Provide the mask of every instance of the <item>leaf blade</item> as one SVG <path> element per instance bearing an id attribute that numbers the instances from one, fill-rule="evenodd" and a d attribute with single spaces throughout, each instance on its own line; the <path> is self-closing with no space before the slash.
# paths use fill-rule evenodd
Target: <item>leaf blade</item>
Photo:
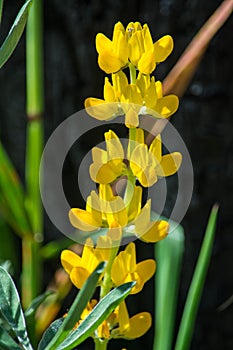
<path id="1" fill-rule="evenodd" d="M 32 348 L 27 334 L 26 325 L 22 309 L 20 303 L 19 295 L 12 279 L 10 275 L 0 265 L 0 310 L 3 316 L 12 329 L 16 335 L 19 341 L 25 348 L 23 349 L 32 350 Z"/>
<path id="2" fill-rule="evenodd" d="M 13 52 L 23 32 L 26 22 L 29 10 L 32 0 L 28 0 L 22 7 L 19 12 L 7 36 L 0 49 L 0 68 L 2 67 L 9 58 Z"/>

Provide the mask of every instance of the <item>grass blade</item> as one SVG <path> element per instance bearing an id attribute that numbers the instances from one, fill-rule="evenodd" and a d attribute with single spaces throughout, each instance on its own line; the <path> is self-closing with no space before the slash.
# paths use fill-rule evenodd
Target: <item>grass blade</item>
<path id="1" fill-rule="evenodd" d="M 186 301 L 175 346 L 175 350 L 185 350 L 189 349 L 194 328 L 197 313 L 203 289 L 210 260 L 214 240 L 218 210 L 218 205 L 214 205 L 211 212 L 208 222 L 203 241 L 201 249 L 196 266 Z"/>
<path id="2" fill-rule="evenodd" d="M 29 10 L 32 0 L 28 0 L 22 7 L 19 12 L 5 40 L 0 49 L 0 69 L 9 58 L 13 52 L 23 32 L 27 19 Z"/>
<path id="3" fill-rule="evenodd" d="M 156 298 L 155 301 L 155 331 L 154 350 L 170 350 L 172 346 L 175 318 L 176 312 L 179 281 L 181 267 L 184 248 L 184 232 L 181 226 L 174 223 L 175 227 L 173 229 L 173 222 L 170 225 L 170 233 L 166 238 L 155 245 L 155 253 L 157 264 L 157 269 L 155 281 Z"/>

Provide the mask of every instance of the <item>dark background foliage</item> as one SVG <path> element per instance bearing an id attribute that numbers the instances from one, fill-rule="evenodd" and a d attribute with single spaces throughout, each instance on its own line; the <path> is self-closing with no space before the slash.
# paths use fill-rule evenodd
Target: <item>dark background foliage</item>
<path id="1" fill-rule="evenodd" d="M 223 349 L 229 350 L 233 348 L 232 317 L 233 304 L 221 312 L 218 307 L 233 294 L 233 278 L 232 274 L 233 260 L 232 216 L 233 186 L 233 124 L 232 120 L 233 104 L 233 81 L 232 64 L 233 60 L 232 37 L 232 17 L 213 39 L 188 89 L 180 103 L 180 107 L 172 121 L 188 147 L 194 167 L 195 183 L 191 204 L 183 222 L 186 235 L 186 246 L 178 310 L 178 321 L 181 312 L 211 206 L 217 201 L 220 205 L 220 212 L 216 238 L 211 263 L 196 325 L 192 349 L 206 350 Z M 167 61 L 156 70 L 157 78 L 162 80 L 200 27 L 221 2 L 217 0 L 162 0 L 126 1 L 100 0 L 85 1 L 71 0 L 67 1 L 51 0 L 44 3 L 45 95 L 45 140 L 66 117 L 83 108 L 83 100 L 89 96 L 101 96 L 104 75 L 97 66 L 97 57 L 94 44 L 95 36 L 100 31 L 111 37 L 113 24 L 119 20 L 125 25 L 132 20 L 148 24 L 155 39 L 169 32 L 173 36 L 175 44 L 174 51 Z M 26 120 L 25 115 L 25 44 L 23 38 L 11 58 L 0 72 L 0 137 L 20 175 L 24 177 L 25 137 Z M 152 309 L 152 303 L 153 281 L 148 283 L 143 292 L 131 298 L 130 311 L 134 313 Z M 5 36 L 23 1 L 6 1 L 1 32 L 1 39 Z M 152 329 L 148 334 L 137 341 L 125 344 L 128 349 L 140 349 L 145 345 L 152 349 Z M 138 250 L 139 260 L 153 256 L 153 247 L 138 242 Z M 46 217 L 46 241 L 62 236 Z M 117 346 L 112 343 L 112 349 Z"/>

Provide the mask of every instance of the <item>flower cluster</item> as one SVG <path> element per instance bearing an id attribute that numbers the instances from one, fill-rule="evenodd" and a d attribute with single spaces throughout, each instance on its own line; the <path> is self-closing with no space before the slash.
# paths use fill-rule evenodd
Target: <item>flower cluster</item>
<path id="1" fill-rule="evenodd" d="M 112 84 L 107 77 L 104 84 L 103 99 L 93 98 L 87 98 L 85 101 L 85 107 L 90 115 L 99 120 L 109 120 L 119 115 L 125 114 L 125 124 L 129 127 L 138 127 L 139 123 L 139 115 L 148 114 L 158 118 L 166 118 L 172 115 L 177 110 L 179 102 L 176 95 L 163 96 L 162 85 L 160 81 L 155 81 L 155 78 L 149 75 L 155 70 L 157 63 L 164 61 L 171 52 L 173 48 L 173 40 L 168 34 L 154 43 L 151 36 L 148 26 L 146 24 L 142 27 L 140 23 L 129 23 L 125 30 L 122 24 L 119 21 L 114 28 L 112 41 L 107 38 L 104 34 L 99 33 L 96 38 L 96 46 L 98 54 L 98 61 L 100 68 L 108 74 L 111 74 Z M 123 71 L 126 67 L 130 69 L 130 84 L 127 77 Z M 138 75 L 136 77 L 136 71 L 138 71 Z"/>
<path id="2" fill-rule="evenodd" d="M 150 146 L 146 145 L 144 131 L 139 125 L 139 119 L 145 114 L 149 114 L 157 118 L 166 118 L 172 115 L 178 108 L 178 99 L 175 95 L 163 96 L 162 84 L 151 75 L 157 64 L 165 60 L 173 48 L 173 40 L 168 34 L 154 43 L 147 24 L 142 27 L 140 23 L 129 23 L 125 30 L 119 21 L 114 28 L 112 41 L 100 32 L 96 38 L 96 46 L 98 54 L 98 62 L 101 69 L 111 76 L 111 83 L 107 77 L 104 84 L 103 99 L 89 98 L 85 99 L 85 107 L 91 116 L 100 120 L 109 120 L 119 115 L 125 114 L 125 123 L 130 133 L 126 144 L 122 142 L 112 129 L 105 133 L 105 148 L 96 147 L 92 148 L 92 162 L 89 169 L 90 178 L 96 183 L 97 190 L 93 190 L 87 198 L 85 209 L 73 208 L 69 211 L 69 218 L 72 225 L 80 231 L 90 232 L 90 236 L 84 245 L 82 257 L 69 250 L 63 250 L 61 257 L 61 261 L 72 282 L 78 289 L 82 288 L 83 284 L 101 261 L 107 261 L 106 271 L 100 276 L 98 284 L 100 288 L 100 299 L 104 296 L 113 288 L 132 281 L 137 283 L 132 287 L 131 294 L 135 294 L 141 291 L 145 283 L 154 275 L 156 267 L 155 261 L 150 259 L 137 263 L 135 244 L 130 242 L 125 249 L 119 252 L 120 245 L 126 231 L 145 242 L 158 242 L 167 236 L 169 229 L 169 223 L 164 220 L 151 220 L 151 198 L 143 204 L 142 197 L 143 189 L 154 185 L 161 178 L 175 174 L 181 165 L 182 157 L 179 151 L 163 155 L 161 135 L 157 135 Z M 151 317 L 149 313 L 145 312 L 129 317 L 125 302 L 122 302 L 98 328 L 93 336 L 97 339 L 108 339 L 122 337 L 129 339 L 137 338 L 144 334 L 151 326 Z M 77 323 L 77 327 L 96 305 L 97 301 L 90 301 Z M 100 231 L 95 247 L 91 237 L 92 233 Z M 124 71 L 127 67 L 130 72 L 130 83 Z M 107 229 L 107 235 L 101 235 L 101 228 Z"/>

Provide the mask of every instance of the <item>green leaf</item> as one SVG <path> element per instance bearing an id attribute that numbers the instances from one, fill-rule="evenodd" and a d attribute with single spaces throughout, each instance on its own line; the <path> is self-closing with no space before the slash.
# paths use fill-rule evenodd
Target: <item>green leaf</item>
<path id="1" fill-rule="evenodd" d="M 27 333 L 25 321 L 22 309 L 20 303 L 19 296 L 17 290 L 11 277 L 1 266 L 0 269 L 0 309 L 1 313 L 9 325 L 16 335 L 18 339 L 20 344 L 22 345 L 25 350 L 32 350 L 32 349 Z"/>
<path id="2" fill-rule="evenodd" d="M 218 211 L 218 207 L 216 204 L 212 209 L 208 222 L 199 256 L 188 293 L 180 325 L 175 347 L 175 350 L 188 350 L 190 347 L 192 337 L 196 318 L 199 305 L 204 285 L 211 256 L 215 233 Z"/>
<path id="3" fill-rule="evenodd" d="M 170 220 L 170 233 L 165 239 L 155 244 L 155 255 L 157 263 L 157 268 L 155 280 L 155 291 L 156 289 L 155 297 L 155 331 L 154 350 L 170 350 L 172 346 L 177 302 L 180 273 L 184 248 L 184 232 L 182 227 L 176 223 Z"/>
<path id="4" fill-rule="evenodd" d="M 31 303 L 30 305 L 24 313 L 26 318 L 30 317 L 35 313 L 37 309 L 44 301 L 47 297 L 54 293 L 55 292 L 51 290 L 51 291 L 49 290 L 35 298 Z"/>
<path id="5" fill-rule="evenodd" d="M 106 262 L 101 262 L 94 271 L 89 277 L 75 299 L 62 325 L 59 329 L 55 336 L 51 341 L 46 348 L 46 350 L 51 349 L 57 349 L 57 345 L 59 345 L 67 336 L 72 330 L 75 325 L 79 319 L 84 309 L 94 293 L 97 284 L 100 276 L 103 272 L 106 266 Z M 49 327 L 46 332 L 50 332 Z M 40 346 L 39 349 L 43 349 Z"/>
<path id="6" fill-rule="evenodd" d="M 24 193 L 23 188 L 16 171 L 1 143 L 0 144 L 0 160 L 1 158 L 0 167 L 0 211 L 3 211 L 4 218 L 8 221 L 9 225 L 21 236 L 26 235 L 30 235 L 31 230 L 24 206 Z"/>
<path id="7" fill-rule="evenodd" d="M 28 0 L 22 7 L 19 12 L 9 32 L 7 37 L 2 45 L 0 49 L 0 69 L 4 64 L 9 58 L 13 52 L 23 32 L 26 23 L 29 10 L 32 0 Z"/>
<path id="8" fill-rule="evenodd" d="M 55 257 L 59 255 L 62 250 L 66 249 L 75 242 L 68 238 L 63 238 L 65 239 L 55 240 L 57 241 L 52 241 L 43 246 L 40 251 L 41 255 L 43 258 L 44 259 L 50 259 Z"/>
<path id="9" fill-rule="evenodd" d="M 80 344 L 90 336 L 93 334 L 93 333 L 102 322 L 110 316 L 110 315 L 115 309 L 127 296 L 130 292 L 132 288 L 135 284 L 135 282 L 128 282 L 116 288 L 110 292 L 102 299 L 99 302 L 95 307 L 82 322 L 77 329 L 74 330 L 55 350 L 67 350 L 72 349 L 76 346 Z"/>
<path id="10" fill-rule="evenodd" d="M 17 344 L 5 330 L 0 326 L 0 349 L 3 350 L 22 350 L 22 348 L 17 345 Z"/>
<path id="11" fill-rule="evenodd" d="M 41 350 L 46 348 L 46 347 L 54 337 L 62 325 L 63 321 L 64 323 L 65 318 L 60 318 L 51 323 L 51 324 L 48 329 L 47 329 L 43 335 L 38 347 L 38 350 Z"/>
<path id="12" fill-rule="evenodd" d="M 2 16 L 3 6 L 3 2 L 5 1 L 1 0 L 0 1 L 0 25 L 1 23 Z"/>

